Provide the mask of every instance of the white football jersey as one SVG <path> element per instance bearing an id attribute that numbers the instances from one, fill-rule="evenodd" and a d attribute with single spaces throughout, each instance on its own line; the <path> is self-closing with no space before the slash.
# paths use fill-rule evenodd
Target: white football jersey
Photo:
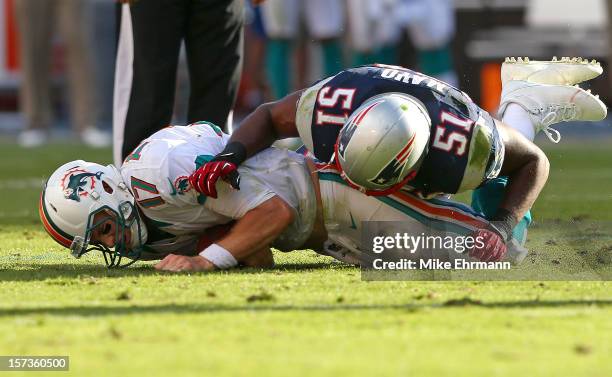
<path id="1" fill-rule="evenodd" d="M 238 169 L 241 176 L 240 190 L 235 190 L 222 180 L 217 183 L 218 198 L 207 197 L 195 191 L 189 184 L 188 177 L 200 166 L 222 151 L 230 137 L 219 128 L 209 122 L 199 122 L 188 126 L 171 126 L 157 132 L 142 142 L 126 159 L 121 168 L 122 177 L 129 187 L 143 213 L 157 229 L 181 238 L 202 234 L 207 228 L 239 219 L 248 212 L 274 196 L 278 196 L 296 210 L 295 220 L 274 244 L 277 248 L 289 250 L 299 247 L 311 234 L 316 212 L 316 202 L 313 185 L 303 156 L 283 149 L 270 148 L 245 161 Z"/>

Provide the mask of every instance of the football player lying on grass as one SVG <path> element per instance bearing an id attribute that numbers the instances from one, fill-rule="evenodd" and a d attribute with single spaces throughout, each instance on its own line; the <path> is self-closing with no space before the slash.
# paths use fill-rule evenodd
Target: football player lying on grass
<path id="1" fill-rule="evenodd" d="M 40 198 L 40 215 L 45 229 L 57 242 L 70 249 L 76 258 L 93 249 L 103 251 L 108 266 L 120 265 L 122 256 L 134 260 L 164 259 L 155 267 L 162 270 L 183 271 L 222 269 L 240 265 L 267 267 L 273 264 L 270 245 L 284 251 L 309 248 L 349 263 L 361 263 L 363 221 L 394 221 L 415 234 L 428 233 L 432 227 L 446 229 L 456 234 L 467 235 L 490 226 L 489 222 L 470 208 L 460 204 L 438 199 L 427 201 L 409 193 L 400 192 L 384 197 L 368 196 L 348 186 L 334 167 L 324 164 L 317 165 L 307 157 L 284 149 L 270 148 L 248 159 L 239 169 L 242 178 L 241 189 L 236 191 L 228 185 L 219 185 L 216 199 L 204 196 L 191 186 L 190 176 L 199 166 L 223 150 L 229 137 L 213 124 L 202 122 L 187 126 L 168 127 L 147 138 L 125 161 L 119 172 L 113 165 L 105 166 L 76 160 L 61 166 L 49 178 Z M 472 257 L 485 261 L 496 261 L 504 258 L 507 248 L 499 239 L 468 252 Z M 536 156 L 537 149 L 526 143 L 525 157 Z M 210 228 L 225 224 L 230 224 L 215 235 Z M 389 226 L 387 234 L 395 230 Z"/>
<path id="2" fill-rule="evenodd" d="M 514 240 L 523 245 L 531 218 L 529 210 L 547 179 L 548 162 L 544 153 L 531 143 L 538 132 L 543 131 L 554 142 L 559 142 L 560 134 L 549 126 L 559 122 L 575 120 L 592 121 L 604 119 L 608 109 L 597 97 L 573 84 L 594 78 L 602 73 L 601 64 L 577 58 L 547 61 L 507 58 L 502 67 L 502 94 L 499 112 L 501 121 L 494 119 L 470 100 L 468 95 L 445 83 L 411 70 L 396 66 L 374 65 L 348 69 L 277 101 L 263 105 L 243 121 L 224 149 L 195 173 L 195 189 L 210 197 L 216 197 L 219 177 L 226 180 L 236 189 L 240 188 L 237 167 L 248 157 L 271 145 L 275 140 L 299 136 L 309 151 L 319 160 L 333 164 L 347 183 L 369 195 L 385 195 L 401 190 L 427 197 L 473 190 L 472 206 L 496 225 L 480 230 L 480 234 L 493 242 Z"/>

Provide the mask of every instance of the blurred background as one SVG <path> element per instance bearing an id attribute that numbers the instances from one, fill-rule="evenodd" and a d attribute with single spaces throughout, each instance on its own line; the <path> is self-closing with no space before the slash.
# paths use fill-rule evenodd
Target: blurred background
<path id="1" fill-rule="evenodd" d="M 549 59 L 553 57 L 578 56 L 601 61 L 604 66 L 604 75 L 588 84 L 609 106 L 612 102 L 612 80 L 606 68 L 612 60 L 612 29 L 610 25 L 612 0 L 328 0 L 324 2 L 295 0 L 291 13 L 283 5 L 289 0 L 267 0 L 258 8 L 245 1 L 245 46 L 242 79 L 234 113 L 234 124 L 263 102 L 273 100 L 344 68 L 369 63 L 397 64 L 418 70 L 456 85 L 487 110 L 495 112 L 501 89 L 499 73 L 504 57 L 509 56 Z M 38 147 L 50 141 L 66 139 L 93 147 L 107 147 L 111 144 L 113 83 L 117 37 L 116 2 L 112 0 L 71 0 L 71 12 L 59 11 L 53 22 L 44 25 L 21 3 L 27 0 L 0 0 L 0 138 L 24 147 Z M 182 57 L 177 78 L 174 124 L 185 123 L 189 88 L 187 67 Z M 566 132 L 577 137 L 600 137 L 612 134 L 608 120 L 583 127 L 570 126 Z M 23 35 L 35 32 L 41 36 L 41 41 L 23 44 Z M 57 0 L 31 0 L 29 7 L 43 7 Z M 41 95 L 49 88 L 49 99 Z M 325 10 L 315 10 L 324 3 Z"/>

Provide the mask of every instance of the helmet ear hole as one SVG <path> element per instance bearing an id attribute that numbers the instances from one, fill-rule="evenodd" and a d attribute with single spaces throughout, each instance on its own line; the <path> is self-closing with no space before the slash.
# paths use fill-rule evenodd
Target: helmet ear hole
<path id="1" fill-rule="evenodd" d="M 103 188 L 107 193 L 112 195 L 114 191 L 112 187 L 107 183 L 104 181 L 102 181 L 102 184 Z"/>

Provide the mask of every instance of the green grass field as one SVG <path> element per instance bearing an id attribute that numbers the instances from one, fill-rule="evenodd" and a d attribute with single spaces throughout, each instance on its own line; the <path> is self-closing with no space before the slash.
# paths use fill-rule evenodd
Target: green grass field
<path id="1" fill-rule="evenodd" d="M 140 263 L 126 270 L 106 270 L 100 257 L 90 256 L 77 261 L 45 234 L 38 221 L 37 200 L 43 179 L 62 163 L 77 158 L 108 162 L 111 152 L 90 150 L 70 144 L 54 145 L 35 151 L 24 151 L 6 142 L 0 143 L 0 355 L 70 355 L 70 375 L 163 376 L 194 375 L 269 376 L 419 375 L 428 376 L 612 376 L 612 284 L 607 281 L 522 281 L 364 282 L 358 269 L 342 265 L 308 251 L 276 255 L 278 267 L 268 271 L 245 270 L 205 274 L 177 275 L 154 272 L 150 264 Z M 524 262 L 543 271 L 542 280 L 551 277 L 545 271 L 564 272 L 577 259 L 598 277 L 610 279 L 612 225 L 612 178 L 610 144 L 574 144 L 547 149 L 553 167 L 548 185 L 533 211 L 536 219 L 528 245 L 535 252 Z"/>

